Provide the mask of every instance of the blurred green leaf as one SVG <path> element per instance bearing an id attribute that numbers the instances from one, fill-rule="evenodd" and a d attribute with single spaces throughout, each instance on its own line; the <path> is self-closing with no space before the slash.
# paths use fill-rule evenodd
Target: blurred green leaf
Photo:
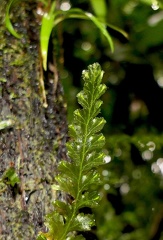
<path id="1" fill-rule="evenodd" d="M 69 216 L 71 213 L 72 208 L 71 205 L 62 201 L 56 200 L 53 204 L 54 208 L 58 211 L 58 213 L 64 216 L 65 217 Z"/>
<path id="2" fill-rule="evenodd" d="M 73 9 L 71 9 L 66 12 L 62 12 L 62 14 L 60 17 L 59 11 L 57 14 L 54 22 L 54 26 L 55 26 L 59 23 L 66 19 L 75 18 L 79 19 L 88 20 L 92 21 L 100 31 L 106 38 L 110 46 L 112 52 L 114 49 L 113 42 L 111 37 L 107 30 L 106 29 L 106 24 L 102 22 L 96 17 L 92 14 L 87 12 L 84 12 L 83 10 L 76 8 Z"/>
<path id="3" fill-rule="evenodd" d="M 106 2 L 105 0 L 90 0 L 92 7 L 95 13 L 98 18 L 104 21 L 106 20 L 107 11 L 107 7 Z"/>
<path id="4" fill-rule="evenodd" d="M 95 225 L 95 221 L 93 215 L 85 215 L 82 213 L 80 214 L 78 214 L 72 223 L 70 227 L 70 231 L 76 231 L 74 230 L 81 231 L 87 231 L 91 230 L 91 226 L 92 227 Z"/>
<path id="5" fill-rule="evenodd" d="M 55 7 L 56 3 L 54 2 L 53 2 L 49 11 L 49 12 L 44 13 L 42 20 L 41 26 L 40 39 L 41 50 L 43 65 L 44 70 L 46 71 L 47 69 L 47 62 L 48 46 L 51 33 L 53 28 L 53 24 L 55 15 Z"/>
<path id="6" fill-rule="evenodd" d="M 20 182 L 20 180 L 16 172 L 15 173 L 15 169 L 12 167 L 11 167 L 5 171 L 2 177 L 2 180 L 6 182 L 4 183 L 11 185 L 12 187 L 16 186 L 14 185 Z"/>
<path id="7" fill-rule="evenodd" d="M 13 26 L 10 20 L 10 11 L 13 5 L 19 2 L 21 0 L 10 0 L 8 4 L 7 3 L 5 18 L 5 23 L 7 28 L 12 35 L 19 39 L 21 38 L 21 35 L 17 33 L 13 27 Z"/>
<path id="8" fill-rule="evenodd" d="M 83 194 L 82 195 L 82 196 L 79 203 L 77 203 L 78 208 L 80 209 L 84 207 L 88 207 L 92 208 L 97 207 L 100 199 L 100 196 L 98 192 L 94 191 L 92 192 L 87 192 Z"/>

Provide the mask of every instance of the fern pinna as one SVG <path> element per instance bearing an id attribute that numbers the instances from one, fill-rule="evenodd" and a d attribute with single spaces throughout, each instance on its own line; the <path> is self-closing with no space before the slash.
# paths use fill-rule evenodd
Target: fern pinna
<path id="1" fill-rule="evenodd" d="M 104 159 L 105 155 L 102 150 L 105 140 L 103 134 L 98 132 L 103 128 L 105 121 L 102 117 L 96 117 L 100 113 L 100 109 L 102 102 L 99 98 L 106 90 L 106 86 L 101 83 L 103 75 L 103 71 L 98 63 L 94 63 L 88 67 L 88 70 L 83 71 L 82 76 L 84 83 L 84 88 L 77 96 L 78 102 L 83 108 L 75 110 L 73 122 L 69 127 L 69 134 L 71 139 L 67 144 L 68 155 L 72 162 L 60 161 L 58 168 L 59 173 L 56 178 L 60 190 L 70 195 L 73 199 L 71 204 L 69 203 L 57 200 L 54 203 L 54 212 L 48 215 L 47 218 L 46 224 L 49 230 L 47 233 L 40 233 L 38 240 L 44 239 L 51 240 L 74 240 L 72 239 L 81 240 L 85 238 L 81 235 L 77 235 L 76 232 L 85 231 L 89 231 L 95 224 L 95 220 L 93 214 L 83 214 L 80 210 L 85 207 L 93 208 L 97 206 L 99 201 L 100 197 L 97 191 L 97 185 L 100 181 L 100 176 L 96 169 L 102 164 L 104 164 Z"/>

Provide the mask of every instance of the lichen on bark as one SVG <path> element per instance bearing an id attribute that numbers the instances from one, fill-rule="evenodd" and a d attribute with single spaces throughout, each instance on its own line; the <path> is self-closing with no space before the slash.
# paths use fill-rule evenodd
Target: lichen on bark
<path id="1" fill-rule="evenodd" d="M 40 76 L 39 36 L 39 19 L 36 12 L 37 6 L 37 1 L 30 1 L 21 2 L 13 7 L 11 17 L 15 29 L 23 35 L 22 39 L 17 39 L 10 34 L 6 29 L 4 25 L 4 17 L 7 0 L 2 0 L 0 6 L 0 27 L 1 31 L 0 38 L 0 121 L 12 120 L 12 125 L 0 130 L 0 179 L 8 167 L 14 167 L 16 173 L 21 181 L 13 187 L 6 183 L 0 184 L 0 240 L 21 239 L 26 240 L 35 239 L 38 232 L 44 228 L 44 217 L 52 208 L 52 200 L 58 197 L 52 188 L 56 172 L 57 162 L 61 159 L 66 158 L 66 151 L 65 144 L 67 137 L 66 109 L 63 97 L 63 91 L 60 82 L 57 83 L 57 89 L 53 74 L 49 69 L 45 76 L 45 88 L 48 107 L 44 109 L 42 101 L 42 94 L 39 80 Z"/>

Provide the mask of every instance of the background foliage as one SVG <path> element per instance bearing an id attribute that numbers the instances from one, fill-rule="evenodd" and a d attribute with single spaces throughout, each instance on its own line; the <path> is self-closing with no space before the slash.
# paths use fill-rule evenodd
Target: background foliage
<path id="1" fill-rule="evenodd" d="M 60 39 L 60 45 L 63 52 L 57 53 L 60 58 L 60 63 L 64 61 L 63 65 L 59 63 L 60 69 L 60 75 L 65 90 L 66 100 L 68 100 L 68 117 L 71 121 L 73 111 L 76 107 L 75 95 L 81 88 L 82 83 L 80 80 L 81 71 L 88 65 L 96 61 L 100 63 L 105 72 L 104 79 L 105 84 L 108 86 L 108 90 L 103 99 L 104 103 L 102 109 L 102 113 L 107 121 L 104 130 L 107 141 L 106 146 L 106 152 L 108 156 L 108 163 L 105 168 L 101 168 L 104 183 L 100 188 L 101 195 L 103 196 L 100 206 L 96 211 L 97 227 L 95 233 L 98 239 L 103 240 L 135 240 L 139 239 L 144 240 L 163 240 L 163 206 L 162 202 L 163 198 L 163 140 L 162 136 L 163 130 L 162 104 L 163 100 L 163 72 L 162 68 L 163 54 L 163 36 L 162 32 L 163 24 L 163 13 L 161 1 L 141 0 L 142 1 L 131 0 L 97 1 L 98 8 L 93 5 L 93 1 L 77 0 L 68 2 L 64 0 L 60 6 L 78 7 L 85 11 L 93 12 L 106 21 L 126 31 L 130 35 L 128 39 L 116 31 L 109 27 L 107 28 L 113 39 L 115 50 L 112 54 L 106 40 L 99 34 L 99 30 L 90 22 L 81 20 L 67 20 L 59 26 L 54 34 L 62 29 L 62 34 L 63 38 Z M 100 14 L 97 9 L 104 9 Z M 96 239 L 93 235 L 91 239 Z M 100 5 L 103 4 L 104 8 Z"/>

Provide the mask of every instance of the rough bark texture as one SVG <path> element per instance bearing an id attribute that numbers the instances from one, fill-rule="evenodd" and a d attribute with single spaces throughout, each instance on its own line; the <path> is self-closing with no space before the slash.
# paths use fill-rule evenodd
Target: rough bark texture
<path id="1" fill-rule="evenodd" d="M 0 0 L 0 86 L 0 122 L 9 120 L 11 126 L 0 130 L 0 179 L 2 179 L 4 172 L 11 167 L 14 168 L 16 173 L 20 179 L 20 183 L 13 186 L 5 181 L 0 181 L 0 240 L 16 240 L 20 239 L 27 240 L 36 239 L 37 232 L 44 229 L 43 225 L 44 217 L 52 208 L 52 201 L 58 197 L 52 187 L 56 170 L 57 162 L 62 158 L 66 158 L 65 141 L 66 143 L 67 130 L 65 105 L 63 99 L 63 94 L 61 84 L 57 82 L 57 89 L 54 74 L 50 71 L 46 73 L 45 86 L 48 107 L 44 108 L 41 88 L 39 79 L 40 75 L 39 36 L 39 20 L 36 12 L 37 4 L 35 1 L 21 1 L 13 7 L 11 16 L 12 22 L 16 30 L 23 35 L 22 39 L 17 39 L 10 34 L 4 27 L 4 18 L 6 5 L 9 0 Z"/>

